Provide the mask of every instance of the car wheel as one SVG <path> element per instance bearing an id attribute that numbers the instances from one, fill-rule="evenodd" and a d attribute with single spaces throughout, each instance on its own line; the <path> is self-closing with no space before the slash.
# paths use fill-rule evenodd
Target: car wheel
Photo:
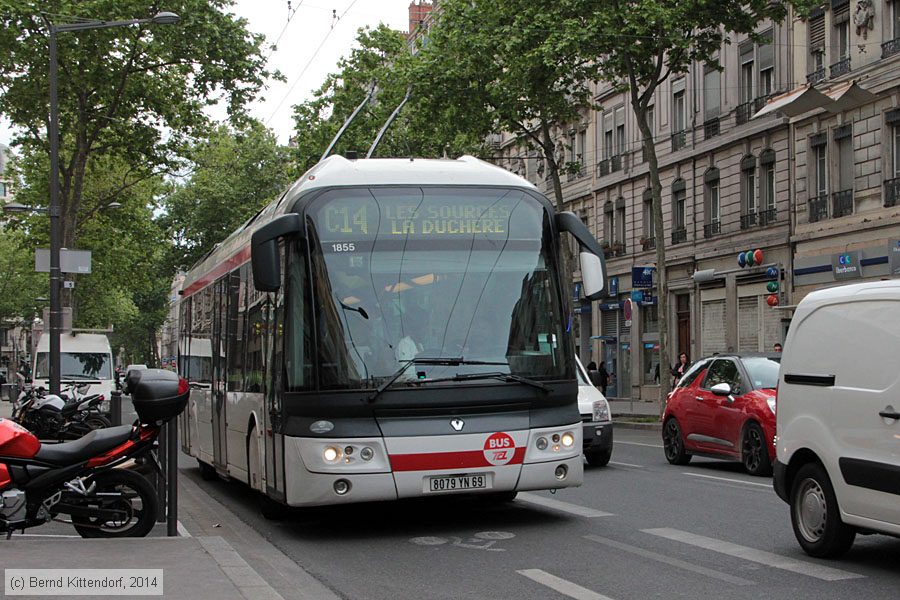
<path id="1" fill-rule="evenodd" d="M 602 467 L 607 465 L 611 458 L 612 449 L 606 449 L 608 450 L 590 451 L 585 453 L 585 457 L 589 465 L 593 467 Z"/>
<path id="2" fill-rule="evenodd" d="M 791 519 L 795 536 L 803 550 L 811 556 L 819 558 L 837 558 L 847 552 L 852 545 L 857 531 L 841 521 L 838 505 L 831 482 L 823 466 L 817 463 L 809 463 L 800 468 L 794 479 L 790 497 Z"/>
<path id="3" fill-rule="evenodd" d="M 664 451 L 667 461 L 671 464 L 680 465 L 684 465 L 690 462 L 692 456 L 686 452 L 683 437 L 677 420 L 673 417 L 666 422 L 663 428 L 663 433 Z"/>
<path id="4" fill-rule="evenodd" d="M 742 440 L 742 460 L 745 470 L 752 475 L 761 476 L 769 476 L 772 472 L 772 466 L 768 451 L 768 445 L 765 439 L 765 435 L 761 427 L 755 423 L 749 423 L 745 428 Z"/>

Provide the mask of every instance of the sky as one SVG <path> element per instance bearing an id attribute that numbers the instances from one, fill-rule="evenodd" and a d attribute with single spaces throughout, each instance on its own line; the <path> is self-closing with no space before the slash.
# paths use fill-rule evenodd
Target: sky
<path id="1" fill-rule="evenodd" d="M 292 0 L 290 13 L 287 0 L 235 0 L 232 12 L 248 20 L 248 27 L 252 32 L 265 34 L 267 46 L 272 44 L 282 35 L 276 49 L 269 57 L 269 70 L 279 70 L 286 78 L 285 82 L 271 82 L 261 95 L 262 99 L 249 106 L 250 114 L 267 124 L 275 133 L 280 143 L 286 143 L 292 132 L 292 106 L 312 97 L 313 92 L 323 83 L 327 74 L 336 71 L 336 64 L 341 57 L 349 54 L 359 28 L 366 26 L 374 27 L 381 23 L 402 31 L 408 30 L 408 7 L 411 0 Z M 5 119 L 0 119 L 0 143 L 9 144 L 13 132 Z M 225 119 L 224 107 L 208 111 L 211 117 L 218 119 Z"/>

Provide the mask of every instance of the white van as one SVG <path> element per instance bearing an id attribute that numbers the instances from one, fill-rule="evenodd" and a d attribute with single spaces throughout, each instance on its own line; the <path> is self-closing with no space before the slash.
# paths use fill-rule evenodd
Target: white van
<path id="1" fill-rule="evenodd" d="M 105 399 L 102 410 L 106 411 L 112 392 L 115 388 L 113 358 L 110 344 L 106 335 L 85 333 L 62 333 L 60 337 L 60 359 L 61 367 L 60 380 L 64 382 L 88 381 L 93 382 L 85 393 L 89 394 L 103 394 Z M 49 389 L 49 351 L 50 335 L 45 332 L 40 337 L 35 356 L 32 374 L 32 385 Z"/>
<path id="2" fill-rule="evenodd" d="M 579 386 L 578 391 L 578 404 L 583 424 L 583 453 L 589 465 L 599 467 L 607 465 L 610 460 L 613 447 L 613 426 L 609 404 L 603 394 L 592 384 L 587 371 L 576 356 L 576 369 Z"/>
<path id="3" fill-rule="evenodd" d="M 784 347 L 779 378 L 774 486 L 779 496 L 789 504 L 794 532 L 799 544 L 808 554 L 818 557 L 838 557 L 850 548 L 856 534 L 877 532 L 900 536 L 900 334 L 900 279 L 831 288 L 812 293 L 798 305 Z"/>

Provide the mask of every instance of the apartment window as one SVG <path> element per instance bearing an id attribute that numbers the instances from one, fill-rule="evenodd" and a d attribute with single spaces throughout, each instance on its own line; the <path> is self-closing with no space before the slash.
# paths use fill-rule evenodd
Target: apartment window
<path id="1" fill-rule="evenodd" d="M 828 178 L 827 159 L 827 144 L 822 144 L 814 148 L 815 182 L 815 189 L 816 195 L 823 195 L 827 194 L 828 187 L 827 182 Z"/>
<path id="2" fill-rule="evenodd" d="M 703 87 L 704 107 L 704 120 L 708 121 L 719 116 L 721 107 L 721 74 L 719 70 L 710 65 L 705 65 Z"/>
<path id="3" fill-rule="evenodd" d="M 686 241 L 686 231 L 685 227 L 686 217 L 686 185 L 683 179 L 677 179 L 672 187 L 672 211 L 673 222 L 672 243 L 674 244 Z"/>
<path id="4" fill-rule="evenodd" d="M 888 30 L 886 34 L 887 40 L 882 43 L 882 58 L 886 58 L 894 55 L 900 52 L 900 0 L 894 0 L 890 5 L 890 20 L 888 23 Z"/>
<path id="5" fill-rule="evenodd" d="M 655 106 L 653 105 L 648 106 L 646 115 L 648 127 L 650 131 L 651 137 L 654 137 L 656 132 L 655 127 Z M 643 144 L 643 135 L 638 128 L 638 136 L 642 144 L 642 160 L 646 163 L 648 160 L 648 151 L 647 146 Z"/>
<path id="6" fill-rule="evenodd" d="M 892 125 L 892 137 L 893 145 L 892 149 L 893 169 L 893 178 L 897 178 L 900 177 L 900 124 Z"/>
<path id="7" fill-rule="evenodd" d="M 619 244 L 624 245 L 626 238 L 626 215 L 625 202 L 624 198 L 618 198 L 615 212 L 616 216 L 616 224 L 615 228 L 616 230 L 615 241 Z"/>
<path id="8" fill-rule="evenodd" d="M 761 198 L 760 207 L 768 212 L 767 221 L 774 220 L 774 215 L 771 214 L 775 207 L 775 153 L 771 149 L 762 151 L 760 158 L 761 172 L 761 184 L 760 188 L 761 194 Z"/>
<path id="9" fill-rule="evenodd" d="M 655 239 L 655 225 L 652 201 L 652 191 L 648 188 L 643 194 L 643 228 L 644 246 L 650 247 L 650 240 Z"/>
<path id="10" fill-rule="evenodd" d="M 6 183 L 4 182 L 0 182 L 0 198 L 5 197 L 8 195 L 8 188 Z"/>
<path id="11" fill-rule="evenodd" d="M 832 4 L 832 24 L 834 28 L 833 51 L 838 60 L 844 59 L 849 57 L 850 42 L 850 5 L 849 0 L 842 0 L 841 2 L 835 1 Z"/>
<path id="12" fill-rule="evenodd" d="M 829 174 L 827 160 L 827 133 L 819 133 L 810 137 L 810 160 L 812 171 L 811 175 L 812 181 L 809 193 L 809 222 L 816 222 L 828 217 L 828 178 Z"/>
<path id="13" fill-rule="evenodd" d="M 810 83 L 816 83 L 824 79 L 825 59 L 825 16 L 823 7 L 818 7 L 812 11 L 808 19 L 808 31 L 809 37 L 808 46 L 810 54 L 809 57 L 808 72 L 809 74 L 807 78 Z"/>
<path id="14" fill-rule="evenodd" d="M 743 43 L 739 48 L 740 66 L 740 97 L 741 103 L 746 103 L 751 101 L 755 98 L 754 79 L 754 47 L 752 42 Z"/>
<path id="15" fill-rule="evenodd" d="M 741 197 L 743 210 L 744 214 L 754 214 L 758 212 L 757 192 L 756 183 L 756 159 L 752 156 L 747 156 L 741 162 Z"/>
<path id="16" fill-rule="evenodd" d="M 620 155 L 624 154 L 626 145 L 625 132 L 625 107 L 623 106 L 615 109 L 615 127 L 616 149 L 616 154 Z"/>
<path id="17" fill-rule="evenodd" d="M 586 145 L 587 145 L 586 134 L 586 130 L 580 130 L 577 135 L 577 152 L 576 159 L 579 164 L 583 165 L 585 161 Z"/>
<path id="18" fill-rule="evenodd" d="M 614 239 L 614 206 L 611 201 L 607 201 L 604 206 L 604 241 L 609 242 Z"/>
<path id="19" fill-rule="evenodd" d="M 853 178 L 854 172 L 852 123 L 848 123 L 834 130 L 834 138 L 837 154 L 838 174 L 837 188 L 832 198 L 832 217 L 838 217 L 853 214 Z"/>
<path id="20" fill-rule="evenodd" d="M 672 125 L 673 133 L 684 131 L 685 127 L 685 81 L 683 78 L 673 82 L 673 114 Z"/>
<path id="21" fill-rule="evenodd" d="M 707 170 L 704 176 L 704 198 L 706 221 L 704 225 L 704 237 L 710 237 L 720 232 L 720 191 L 719 170 L 713 167 Z"/>
<path id="22" fill-rule="evenodd" d="M 771 95 L 775 89 L 773 31 L 770 30 L 762 35 L 758 48 L 759 73 L 758 77 L 759 97 L 765 97 Z"/>
<path id="23" fill-rule="evenodd" d="M 614 130 L 614 115 L 613 111 L 607 111 L 604 116 L 604 140 L 603 144 L 604 152 L 604 158 L 608 159 L 615 155 Z"/>

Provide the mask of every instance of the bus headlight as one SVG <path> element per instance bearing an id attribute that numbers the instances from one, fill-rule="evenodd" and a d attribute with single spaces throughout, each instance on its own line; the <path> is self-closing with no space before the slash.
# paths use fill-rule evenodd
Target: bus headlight
<path id="1" fill-rule="evenodd" d="M 370 461 L 374 456 L 374 451 L 371 447 L 365 446 L 360 452 L 360 457 L 365 461 Z"/>
<path id="2" fill-rule="evenodd" d="M 334 463 L 340 460 L 342 453 L 340 449 L 334 447 L 328 446 L 323 451 L 323 457 L 326 462 L 330 463 Z"/>
<path id="3" fill-rule="evenodd" d="M 532 463 L 565 460 L 576 456 L 581 452 L 582 436 L 582 428 L 580 423 L 576 425 L 533 430 L 530 434 L 524 463 Z"/>
<path id="4" fill-rule="evenodd" d="M 536 446 L 538 450 L 545 451 L 548 446 L 548 440 L 544 437 L 539 437 L 536 442 Z"/>
<path id="5" fill-rule="evenodd" d="M 573 434 L 569 432 L 565 432 L 561 437 L 562 446 L 566 448 L 571 448 L 575 442 L 575 438 Z"/>

